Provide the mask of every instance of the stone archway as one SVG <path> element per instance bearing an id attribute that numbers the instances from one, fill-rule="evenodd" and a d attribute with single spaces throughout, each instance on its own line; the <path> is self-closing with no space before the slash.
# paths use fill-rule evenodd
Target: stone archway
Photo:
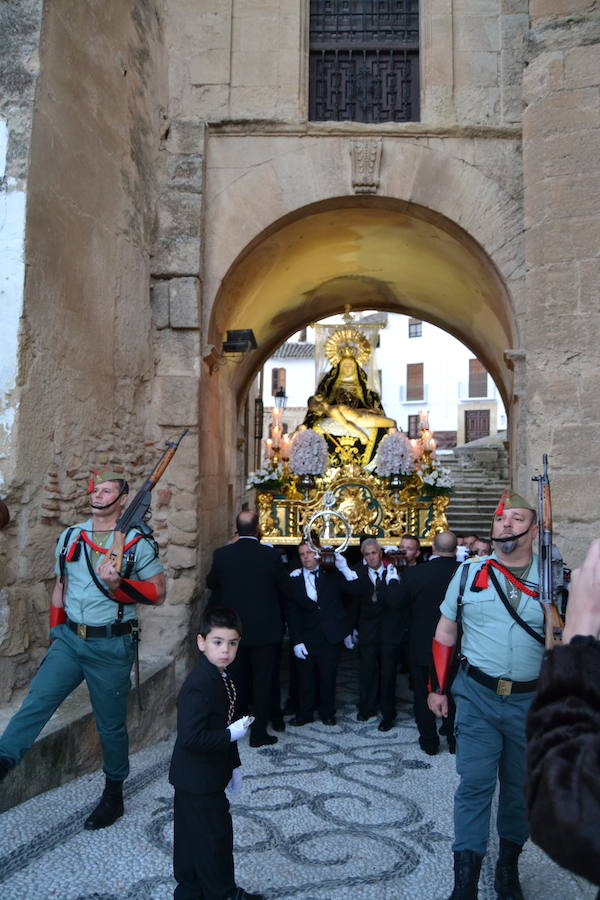
<path id="1" fill-rule="evenodd" d="M 215 299 L 207 329 L 208 342 L 217 348 L 228 328 L 253 328 L 259 349 L 237 362 L 214 367 L 209 356 L 201 393 L 205 421 L 220 422 L 221 440 L 208 436 L 202 458 L 209 496 L 222 476 L 228 480 L 214 494 L 215 511 L 223 516 L 225 491 L 230 514 L 236 477 L 234 452 L 238 413 L 254 376 L 275 347 L 303 325 L 350 307 L 356 310 L 371 308 L 413 315 L 440 326 L 464 342 L 482 360 L 494 378 L 510 412 L 512 393 L 512 373 L 503 356 L 516 343 L 516 327 L 511 298 L 505 283 L 488 254 L 469 234 L 445 217 L 426 208 L 385 198 L 343 198 L 311 204 L 264 229 L 238 256 L 223 279 Z M 218 525 L 215 520 L 210 525 L 213 534 Z"/>

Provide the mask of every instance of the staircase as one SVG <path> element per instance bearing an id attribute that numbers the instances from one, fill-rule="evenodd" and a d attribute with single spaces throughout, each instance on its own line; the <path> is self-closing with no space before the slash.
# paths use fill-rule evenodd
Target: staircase
<path id="1" fill-rule="evenodd" d="M 508 474 L 508 457 L 505 445 L 505 434 L 500 434 L 492 437 L 487 437 L 456 448 L 448 455 L 440 453 L 438 457 L 438 463 L 450 469 L 455 483 L 455 487 L 447 511 L 448 527 L 459 535 L 474 534 L 483 537 L 489 535 L 493 515 L 503 490 L 509 485 Z"/>

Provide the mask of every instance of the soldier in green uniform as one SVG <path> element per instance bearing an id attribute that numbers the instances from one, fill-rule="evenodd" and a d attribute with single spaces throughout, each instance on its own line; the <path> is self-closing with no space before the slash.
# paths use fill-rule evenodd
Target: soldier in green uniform
<path id="1" fill-rule="evenodd" d="M 155 542 L 135 529 L 126 534 L 125 551 L 121 572 L 116 571 L 112 562 L 104 558 L 112 544 L 115 524 L 127 504 L 129 485 L 118 473 L 106 471 L 97 475 L 91 491 L 91 518 L 63 531 L 56 545 L 56 578 L 50 610 L 51 645 L 21 707 L 12 718 L 0 740 L 0 778 L 4 777 L 21 759 L 60 704 L 82 681 L 86 681 L 102 747 L 106 785 L 99 803 L 84 824 L 88 830 L 109 826 L 123 814 L 122 784 L 129 772 L 128 741 L 126 718 L 134 649 L 132 633 L 137 625 L 135 602 L 162 605 L 165 595 L 165 578 Z"/>

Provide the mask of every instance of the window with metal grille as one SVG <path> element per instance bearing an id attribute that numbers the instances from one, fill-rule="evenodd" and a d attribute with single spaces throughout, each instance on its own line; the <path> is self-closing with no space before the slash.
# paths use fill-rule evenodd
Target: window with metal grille
<path id="1" fill-rule="evenodd" d="M 419 415 L 408 415 L 408 437 L 412 439 L 419 437 Z"/>
<path id="2" fill-rule="evenodd" d="M 414 318 L 409 318 L 408 333 L 409 338 L 413 338 L 422 336 L 422 321 Z"/>
<path id="3" fill-rule="evenodd" d="M 487 385 L 487 372 L 485 368 L 478 359 L 469 359 L 469 398 L 487 397 L 488 390 Z"/>
<path id="4" fill-rule="evenodd" d="M 309 120 L 355 121 L 375 123 L 394 121 L 419 121 L 419 5 L 418 0 L 310 0 Z"/>
<path id="5" fill-rule="evenodd" d="M 279 390 L 283 389 L 285 392 L 286 382 L 286 368 L 272 368 L 272 386 L 271 393 L 274 397 Z"/>
<path id="6" fill-rule="evenodd" d="M 407 384 L 406 401 L 414 401 L 424 399 L 424 363 L 415 363 L 413 364 L 407 364 Z"/>

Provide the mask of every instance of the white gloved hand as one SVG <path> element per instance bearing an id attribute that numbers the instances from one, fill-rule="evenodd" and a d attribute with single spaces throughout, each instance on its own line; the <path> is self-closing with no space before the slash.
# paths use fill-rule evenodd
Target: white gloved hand
<path id="1" fill-rule="evenodd" d="M 230 733 L 230 738 L 231 742 L 238 740 L 245 736 L 250 724 L 249 717 L 242 717 L 232 723 L 227 727 Z"/>
<path id="2" fill-rule="evenodd" d="M 351 633 L 344 638 L 344 644 L 346 648 L 346 649 L 351 650 L 353 649 L 354 645 L 353 637 Z"/>
<path id="3" fill-rule="evenodd" d="M 395 566 L 391 564 L 389 564 L 386 569 L 386 582 L 388 585 L 391 580 L 399 580 L 399 576 L 397 570 Z"/>
<path id="4" fill-rule="evenodd" d="M 241 793 L 243 785 L 243 778 L 241 766 L 233 769 L 231 779 L 226 788 L 230 795 L 234 796 Z"/>
<path id="5" fill-rule="evenodd" d="M 295 655 L 298 659 L 302 660 L 306 659 L 308 655 L 308 651 L 304 643 L 295 644 L 293 649 Z"/>
<path id="6" fill-rule="evenodd" d="M 354 629 L 352 633 L 352 637 L 354 645 L 358 645 L 359 641 L 359 633 L 357 629 Z"/>
<path id="7" fill-rule="evenodd" d="M 344 556 L 340 553 L 336 552 L 335 555 L 335 566 L 344 576 L 347 581 L 351 581 L 357 579 L 357 574 L 351 570 Z"/>

